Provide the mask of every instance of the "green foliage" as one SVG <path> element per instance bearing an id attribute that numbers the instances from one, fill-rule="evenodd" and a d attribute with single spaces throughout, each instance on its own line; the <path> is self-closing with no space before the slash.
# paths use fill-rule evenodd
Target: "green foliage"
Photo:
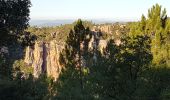
<path id="1" fill-rule="evenodd" d="M 132 23 L 130 27 L 131 28 L 130 31 L 129 35 L 131 36 L 140 35 L 146 35 L 150 37 L 151 37 L 152 40 L 151 45 L 152 46 L 151 49 L 153 56 L 153 64 L 159 65 L 160 64 L 167 64 L 165 65 L 169 66 L 169 45 L 166 44 L 169 44 L 169 28 L 169 20 L 167 19 L 166 10 L 167 9 L 160 9 L 163 8 L 159 5 L 157 4 L 152 7 L 152 8 L 148 10 L 148 18 L 145 18 L 144 14 L 143 16 L 142 14 L 141 20 L 140 22 Z"/>
<path id="2" fill-rule="evenodd" d="M 85 28 L 83 25 L 82 21 L 80 19 L 76 22 L 78 23 L 74 26 L 74 31 L 72 30 L 70 30 L 70 32 L 67 38 L 66 43 L 66 59 L 73 64 L 75 63 L 76 65 L 75 58 L 77 58 L 77 54 L 79 58 L 78 57 L 79 61 L 81 57 L 88 49 L 87 46 L 88 48 L 88 42 L 89 42 L 91 37 L 89 28 Z M 79 47 L 82 45 L 83 45 L 83 47 Z"/>
<path id="3" fill-rule="evenodd" d="M 23 47 L 28 46 L 33 46 L 35 42 L 36 38 L 37 39 L 36 35 L 32 34 L 29 32 L 25 32 L 20 36 L 19 40 Z"/>
<path id="4" fill-rule="evenodd" d="M 10 76 L 11 68 L 9 68 L 9 64 L 6 63 L 6 59 L 3 55 L 2 57 L 2 54 L 0 54 L 0 75 L 1 79 L 3 77 L 9 77 Z"/>
<path id="5" fill-rule="evenodd" d="M 9 39 L 13 38 L 15 39 L 15 37 L 19 35 L 19 34 L 23 32 L 23 30 L 27 28 L 29 19 L 29 9 L 31 5 L 30 0 L 1 0 L 0 3 L 0 11 L 1 15 L 0 20 L 0 39 L 2 43 L 7 42 L 9 42 L 6 40 L 8 40 L 12 41 Z"/>
<path id="6" fill-rule="evenodd" d="M 14 49 L 19 52 L 19 47 L 17 48 L 15 47 L 19 44 L 17 40 L 19 40 L 18 39 L 26 28 L 28 27 L 29 15 L 29 9 L 31 5 L 31 4 L 30 0 L 1 0 L 0 3 L 0 48 L 2 48 L 4 46 L 8 48 L 8 54 L 2 57 L 3 64 L 2 62 L 0 68 L 1 76 L 10 77 L 12 73 L 12 63 L 14 59 L 13 58 L 19 59 L 17 57 L 20 55 L 16 55 L 17 53 L 15 51 L 15 57 L 11 54 L 14 53 L 12 50 Z M 0 56 L 4 55 L 0 53 Z M 21 52 L 20 53 L 21 55 Z"/>
<path id="7" fill-rule="evenodd" d="M 165 66 L 163 69 L 163 66 L 159 66 L 162 68 L 154 68 L 152 67 L 147 70 L 145 70 L 143 74 L 140 76 L 142 76 L 139 81 L 138 83 L 139 85 L 136 91 L 135 95 L 136 95 L 141 98 L 143 99 L 141 100 L 165 100 L 169 98 L 168 93 L 169 95 L 169 70 L 170 72 L 169 68 L 165 68 Z"/>
<path id="8" fill-rule="evenodd" d="M 22 74 L 19 70 L 17 74 L 17 76 L 13 79 L 15 80 L 0 80 L 0 87 L 1 85 L 0 94 L 0 99 L 3 100 L 24 100 L 22 99 L 27 100 L 45 100 L 49 99 L 48 94 L 49 93 L 48 88 L 49 83 L 48 83 L 47 79 L 48 78 L 43 75 L 38 79 L 33 79 L 33 76 L 31 74 L 27 77 L 29 78 L 25 78 L 25 76 L 23 76 L 23 72 Z"/>
<path id="9" fill-rule="evenodd" d="M 106 57 L 103 63 L 104 64 L 99 63 L 104 69 L 102 69 L 103 77 L 104 77 L 102 81 L 103 82 L 104 82 L 101 87 L 103 87 L 105 94 L 103 94 L 107 97 L 110 97 L 114 99 L 118 99 L 123 100 L 121 99 L 132 100 L 134 97 L 133 93 L 134 94 L 136 90 L 137 86 L 138 79 L 139 79 L 142 72 L 147 69 L 147 67 L 151 61 L 152 60 L 152 56 L 150 52 L 149 39 L 148 37 L 138 36 L 137 37 L 129 38 L 125 38 L 125 40 L 122 40 L 123 44 L 124 45 L 118 46 L 114 45 L 113 42 L 114 41 L 110 41 L 106 50 Z"/>
<path id="10" fill-rule="evenodd" d="M 21 71 L 28 75 L 31 74 L 33 74 L 33 67 L 31 66 L 26 66 L 26 65 L 23 60 L 16 60 L 13 65 L 14 68 L 13 69 L 19 68 Z"/>
<path id="11" fill-rule="evenodd" d="M 67 40 L 67 36 L 68 36 L 71 29 L 73 29 L 76 24 L 76 21 L 71 24 L 67 24 L 53 27 L 39 27 L 35 26 L 31 27 L 28 28 L 27 31 L 28 32 L 32 35 L 34 36 L 34 34 L 37 38 L 37 40 L 50 41 L 52 39 L 56 39 L 58 41 L 65 42 Z M 91 22 L 87 21 L 82 21 L 83 26 L 87 27 L 92 28 L 92 26 L 95 25 Z M 56 36 L 54 37 L 51 36 L 52 33 L 56 33 Z"/>
<path id="12" fill-rule="evenodd" d="M 75 30 L 70 30 L 70 32 L 67 38 L 66 42 L 66 46 L 64 54 L 65 58 L 65 62 L 66 62 L 65 68 L 62 73 L 61 76 L 58 81 L 57 90 L 59 94 L 56 97 L 56 98 L 61 99 L 82 99 L 86 97 L 84 91 L 84 80 L 83 82 L 85 75 L 86 77 L 87 71 L 85 68 L 82 68 L 87 66 L 82 66 L 81 60 L 84 58 L 85 59 L 86 59 L 85 56 L 88 52 L 88 43 L 90 40 L 90 32 L 89 28 L 85 28 L 82 21 L 79 19 L 76 23 L 73 29 Z M 67 91 L 63 91 L 63 89 L 65 90 Z M 84 46 L 81 46 L 82 45 Z"/>
<path id="13" fill-rule="evenodd" d="M 64 73 L 62 73 L 60 78 L 58 80 L 56 90 L 57 88 L 58 96 L 57 94 L 56 99 L 70 99 L 79 100 L 83 99 L 82 91 L 81 88 L 80 73 L 79 71 L 72 67 L 73 68 L 69 67 L 67 69 L 62 72 Z"/>
<path id="14" fill-rule="evenodd" d="M 0 1 L 0 9 L 3 15 L 0 21 L 0 35 L 3 41 L 6 36 L 9 38 L 17 36 L 18 32 L 21 32 L 20 41 L 22 41 L 23 45 L 33 45 L 35 39 L 47 41 L 54 39 L 65 42 L 66 40 L 66 47 L 60 58 L 60 62 L 65 65 L 58 79 L 55 83 L 52 78 L 48 78 L 46 75 L 42 75 L 38 78 L 33 78 L 32 73 L 33 70 L 31 66 L 25 66 L 24 61 L 22 60 L 16 60 L 13 65 L 15 70 L 10 69 L 11 67 L 10 63 L 5 56 L 0 55 L 0 100 L 54 100 L 58 99 L 83 100 L 97 100 L 95 99 L 104 100 L 170 100 L 170 86 L 169 88 L 170 80 L 170 69 L 168 68 L 170 64 L 170 21 L 167 17 L 166 10 L 162 10 L 160 5 L 156 4 L 148 11 L 148 15 L 147 19 L 143 14 L 140 22 L 135 22 L 128 24 L 130 29 L 129 36 L 124 35 L 123 37 L 116 36 L 121 38 L 121 45 L 117 46 L 114 42 L 114 40 L 110 40 L 106 48 L 102 54 L 97 50 L 88 50 L 88 44 L 92 36 L 90 29 L 93 25 L 91 22 L 79 20 L 71 24 L 53 27 L 44 27 L 40 28 L 36 27 L 29 27 L 24 34 L 22 31 L 28 26 L 30 0 L 18 0 L 14 1 L 8 0 Z M 20 50 L 13 45 L 11 45 L 12 49 L 9 49 L 10 54 L 12 50 L 20 52 Z M 98 63 L 92 64 L 90 63 L 93 62 L 92 57 L 95 53 Z M 128 32 L 128 29 L 120 29 L 121 34 Z M 59 32 L 55 38 L 50 34 L 55 32 Z M 9 78 L 8 74 L 12 71 L 13 76 Z M 8 23 L 5 18 L 10 18 Z M 83 65 L 83 59 L 87 64 Z M 23 21 L 19 20 L 19 15 Z M 107 36 L 103 36 L 103 38 L 108 38 Z M 20 10 L 24 9 L 25 13 Z M 116 26 L 113 30 L 117 30 Z M 12 59 L 13 56 L 9 55 Z M 10 41 L 12 42 L 16 43 L 12 40 Z"/>
<path id="15" fill-rule="evenodd" d="M 146 19 L 144 15 L 142 15 L 141 20 L 141 24 L 140 22 L 141 26 L 141 30 L 145 30 L 146 26 Z"/>

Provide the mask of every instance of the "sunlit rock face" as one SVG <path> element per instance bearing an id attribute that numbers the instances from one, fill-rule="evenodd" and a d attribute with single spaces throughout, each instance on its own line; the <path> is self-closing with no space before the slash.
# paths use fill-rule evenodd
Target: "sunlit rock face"
<path id="1" fill-rule="evenodd" d="M 42 42 L 36 42 L 34 48 L 33 53 L 34 57 L 32 67 L 34 68 L 34 72 L 33 73 L 34 77 L 40 77 L 38 76 L 42 73 L 43 69 L 42 71 L 43 67 L 42 69 L 43 65 L 42 67 L 43 63 L 43 49 L 44 43 Z"/>
<path id="2" fill-rule="evenodd" d="M 64 46 L 62 46 L 55 41 L 51 41 L 48 45 L 47 47 L 48 51 L 47 49 L 47 55 L 46 60 L 47 64 L 46 69 L 47 67 L 47 75 L 54 78 L 55 79 L 57 79 L 59 77 L 59 73 L 60 74 L 63 67 L 61 63 L 60 62 L 60 54 L 64 48 Z"/>
<path id="3" fill-rule="evenodd" d="M 121 40 L 119 39 L 115 39 L 114 41 L 117 46 L 121 45 Z"/>
<path id="4" fill-rule="evenodd" d="M 113 26 L 109 25 L 105 25 L 101 26 L 95 26 L 94 25 L 93 30 L 99 30 L 104 33 L 111 34 L 112 34 L 112 30 L 111 30 Z"/>
<path id="5" fill-rule="evenodd" d="M 48 75 L 46 76 L 52 77 L 56 80 L 59 76 L 60 72 L 61 74 L 61 69 L 63 68 L 62 63 L 61 65 L 59 61 L 60 55 L 60 54 L 64 48 L 64 45 L 62 45 L 58 43 L 55 40 L 51 41 L 47 43 L 41 42 L 43 41 L 35 42 L 34 49 L 32 49 L 29 47 L 26 48 L 25 60 L 24 60 L 26 64 L 27 64 L 33 67 L 34 69 L 33 75 L 38 78 L 42 73 L 46 73 Z"/>
<path id="6" fill-rule="evenodd" d="M 110 25 L 104 25 L 106 26 L 101 26 L 98 28 L 102 30 L 100 31 L 110 34 L 112 34 L 111 27 Z"/>
<path id="7" fill-rule="evenodd" d="M 98 47 L 100 52 L 103 54 L 104 51 L 103 51 L 107 46 L 107 41 L 105 40 L 100 40 L 99 42 L 99 46 Z"/>
<path id="8" fill-rule="evenodd" d="M 38 77 L 43 73 L 47 74 L 48 77 L 52 77 L 56 80 L 57 80 L 61 72 L 61 71 L 64 67 L 60 59 L 60 53 L 64 50 L 65 44 L 63 43 L 59 43 L 59 42 L 55 40 L 51 40 L 50 42 L 46 42 L 40 41 L 35 42 L 35 44 L 32 48 L 27 46 L 25 56 L 25 60 L 24 60 L 27 65 L 32 66 L 34 70 L 33 73 L 34 77 Z M 82 60 L 82 66 L 86 66 L 86 62 L 90 66 L 98 62 L 97 55 L 97 53 L 95 52 L 100 51 L 102 55 L 104 52 L 103 50 L 106 48 L 108 41 L 100 38 L 101 32 L 94 28 L 95 29 L 91 31 L 92 33 L 92 37 L 90 41 L 88 46 L 90 52 L 91 50 L 93 54 L 93 55 L 91 59 L 88 59 L 88 61 L 82 59 L 84 58 L 82 57 L 81 56 Z M 102 26 L 104 27 L 98 27 L 103 31 L 110 32 L 110 26 Z M 115 40 L 116 45 L 120 45 L 121 43 L 121 41 L 119 40 Z M 83 48 L 83 42 L 81 45 L 81 48 Z M 35 49 L 32 49 L 33 48 Z M 92 63 L 89 63 L 90 62 Z"/>

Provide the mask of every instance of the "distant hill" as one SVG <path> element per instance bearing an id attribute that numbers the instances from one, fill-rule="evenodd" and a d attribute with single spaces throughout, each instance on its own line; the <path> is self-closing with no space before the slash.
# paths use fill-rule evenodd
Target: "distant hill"
<path id="1" fill-rule="evenodd" d="M 30 25 L 33 26 L 37 26 L 41 27 L 46 26 L 56 26 L 64 24 L 70 24 L 74 22 L 74 20 L 30 20 Z"/>
<path id="2" fill-rule="evenodd" d="M 60 19 L 62 20 L 59 19 L 57 20 L 30 20 L 30 26 L 31 26 L 46 27 L 44 26 L 48 27 L 46 26 L 56 26 L 61 25 L 74 23 L 73 22 L 76 20 L 72 19 Z M 91 21 L 96 24 L 112 23 L 118 22 L 121 23 L 128 22 L 126 21 L 119 21 L 121 20 L 117 21 L 106 19 L 89 19 L 86 21 Z"/>

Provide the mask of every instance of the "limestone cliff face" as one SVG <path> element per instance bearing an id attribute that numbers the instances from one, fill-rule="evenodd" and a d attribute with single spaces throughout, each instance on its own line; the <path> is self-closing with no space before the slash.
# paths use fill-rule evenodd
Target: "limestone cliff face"
<path id="1" fill-rule="evenodd" d="M 112 34 L 111 27 L 110 25 L 107 25 L 99 27 L 103 33 L 104 32 L 110 34 Z"/>
<path id="2" fill-rule="evenodd" d="M 43 73 L 47 73 L 47 76 L 53 77 L 56 80 L 58 78 L 62 68 L 64 67 L 60 64 L 59 60 L 60 54 L 60 53 L 64 48 L 64 44 L 63 47 L 60 43 L 60 45 L 54 40 L 50 41 L 49 43 L 45 43 L 41 41 L 37 42 L 35 42 L 34 49 L 32 49 L 29 47 L 26 48 L 25 60 L 24 60 L 26 64 L 27 64 L 33 67 L 34 68 L 34 72 L 33 73 L 34 77 L 38 77 Z"/>
<path id="3" fill-rule="evenodd" d="M 33 53 L 34 57 L 32 66 L 34 69 L 34 74 L 33 72 L 34 77 L 37 77 L 42 73 L 43 69 L 42 71 L 43 67 L 42 69 L 43 65 L 42 67 L 43 63 L 43 46 L 44 46 L 43 42 L 36 42 L 34 48 Z"/>
<path id="4" fill-rule="evenodd" d="M 56 41 L 52 41 L 48 44 L 47 48 L 48 50 L 47 51 L 47 55 L 46 60 L 47 64 L 46 68 L 47 66 L 47 75 L 55 78 L 56 80 L 59 76 L 59 74 L 60 74 L 63 67 L 62 64 L 60 64 L 59 60 L 60 62 L 60 54 L 64 48 L 65 47 L 60 45 L 62 44 L 57 44 L 57 42 Z"/>
<path id="5" fill-rule="evenodd" d="M 26 50 L 25 56 L 25 60 L 24 60 L 27 65 L 32 66 L 34 70 L 33 71 L 33 75 L 38 78 L 42 73 L 46 73 L 48 75 L 46 76 L 52 77 L 56 80 L 57 80 L 61 72 L 62 68 L 64 68 L 64 65 L 61 64 L 60 59 L 60 54 L 64 49 L 65 46 L 64 43 L 60 43 L 54 40 L 49 41 L 51 42 L 36 41 L 34 47 L 27 47 Z M 92 59 L 93 61 L 91 62 L 97 63 L 97 55 L 96 53 L 98 49 L 101 53 L 103 53 L 103 49 L 105 49 L 107 45 L 107 40 L 101 40 L 99 36 L 100 36 L 100 32 L 99 32 L 95 30 L 93 31 L 92 32 L 92 39 L 90 41 L 89 46 L 89 50 L 93 51 L 93 55 Z M 85 62 L 87 62 L 82 60 L 84 64 Z M 105 28 L 108 29 L 108 27 Z"/>
<path id="6" fill-rule="evenodd" d="M 26 49 L 25 57 L 24 61 L 27 65 L 31 66 L 29 65 L 32 65 L 33 61 L 33 51 L 31 47 L 29 45 Z"/>
<path id="7" fill-rule="evenodd" d="M 90 41 L 88 46 L 90 47 L 88 47 L 91 51 L 93 49 L 97 49 L 98 47 L 98 50 L 102 53 L 103 53 L 103 49 L 105 49 L 107 45 L 108 40 L 107 42 L 107 40 L 102 40 L 104 39 L 96 41 L 95 42 L 95 37 L 93 35 L 92 38 Z"/>
<path id="8" fill-rule="evenodd" d="M 124 34 L 128 33 L 129 30 L 128 29 L 125 24 L 114 24 L 112 25 L 101 25 L 95 26 L 91 29 L 96 33 L 98 32 L 96 31 L 100 31 L 105 34 L 108 34 L 113 35 L 105 40 L 107 40 L 113 39 L 116 45 L 118 46 L 122 44 L 121 40 L 121 36 Z M 101 46 L 103 47 L 99 48 L 101 52 L 103 50 L 101 50 L 104 46 L 105 48 L 106 41 L 104 40 L 101 40 L 99 43 L 99 45 L 103 45 Z"/>
<path id="9" fill-rule="evenodd" d="M 102 26 L 95 26 L 94 25 L 93 30 L 100 30 L 100 31 L 108 34 L 112 34 L 112 27 L 114 26 L 108 25 L 104 25 Z"/>
<path id="10" fill-rule="evenodd" d="M 100 40 L 99 43 L 99 47 L 98 47 L 101 53 L 103 54 L 104 51 L 103 51 L 107 46 L 107 41 L 105 40 Z"/>

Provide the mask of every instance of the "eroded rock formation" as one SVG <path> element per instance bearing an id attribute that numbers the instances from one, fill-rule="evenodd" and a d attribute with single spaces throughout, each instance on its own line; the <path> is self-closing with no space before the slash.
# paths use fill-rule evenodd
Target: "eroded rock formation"
<path id="1" fill-rule="evenodd" d="M 50 42 L 46 42 L 40 41 L 35 42 L 35 43 L 34 47 L 27 47 L 26 50 L 25 56 L 25 60 L 24 60 L 26 64 L 33 67 L 33 73 L 34 77 L 39 77 L 42 73 L 46 73 L 48 75 L 46 76 L 52 77 L 56 80 L 57 80 L 61 72 L 62 68 L 64 68 L 64 65 L 61 64 L 60 59 L 60 54 L 64 49 L 65 46 L 64 43 L 60 43 L 55 40 L 51 40 Z M 88 47 L 89 45 L 89 50 L 93 52 L 93 56 L 91 61 L 94 62 L 89 64 L 93 64 L 97 63 L 97 55 L 96 53 L 98 49 L 103 55 L 104 51 L 103 50 L 105 49 L 109 40 L 105 40 L 99 37 L 101 36 L 101 32 L 102 31 L 112 34 L 111 33 L 111 26 L 107 25 L 107 26 L 98 27 L 97 29 L 94 27 L 94 30 L 90 31 L 92 32 L 92 37 L 90 41 Z M 118 39 L 115 39 L 115 41 L 116 45 L 120 45 L 121 43 L 122 42 Z M 81 60 L 85 63 L 86 61 Z M 117 30 L 116 33 L 117 34 L 118 34 Z M 100 31 L 97 30 L 100 29 Z"/>
<path id="2" fill-rule="evenodd" d="M 29 45 L 26 49 L 25 57 L 24 62 L 29 65 L 32 65 L 33 61 L 33 50 Z"/>
<path id="3" fill-rule="evenodd" d="M 48 43 L 42 42 L 43 41 L 35 42 L 34 49 L 30 48 L 32 47 L 27 47 L 26 50 L 25 60 L 24 60 L 26 64 L 27 64 L 33 67 L 34 68 L 34 72 L 33 73 L 34 77 L 38 77 L 43 73 L 47 73 L 47 76 L 53 77 L 56 80 L 58 78 L 62 68 L 63 68 L 62 63 L 61 65 L 59 61 L 60 53 L 64 48 L 64 45 L 61 45 L 62 43 L 59 44 L 57 41 L 53 40 Z"/>
<path id="4" fill-rule="evenodd" d="M 95 31 L 93 30 L 98 31 L 99 31 L 99 30 L 104 33 L 111 34 L 112 34 L 112 27 L 114 26 L 108 25 L 105 25 L 101 26 L 94 26 L 92 30 Z"/>
<path id="5" fill-rule="evenodd" d="M 36 42 L 35 45 L 33 52 L 34 59 L 33 60 L 32 66 L 34 69 L 34 74 L 33 72 L 34 77 L 37 77 L 42 73 L 43 69 L 42 71 L 43 67 L 43 52 L 44 48 L 43 50 L 44 46 L 43 48 L 44 44 L 43 42 Z"/>
<path id="6" fill-rule="evenodd" d="M 55 41 L 51 41 L 48 45 L 47 47 L 46 45 L 47 51 L 46 49 L 47 54 L 46 52 L 47 56 L 45 57 L 46 59 L 45 63 L 46 62 L 47 75 L 55 78 L 56 80 L 59 76 L 59 74 L 60 74 L 63 67 L 63 66 L 60 62 L 60 54 L 64 48 L 65 47 L 60 44 L 56 44 L 58 43 Z"/>

